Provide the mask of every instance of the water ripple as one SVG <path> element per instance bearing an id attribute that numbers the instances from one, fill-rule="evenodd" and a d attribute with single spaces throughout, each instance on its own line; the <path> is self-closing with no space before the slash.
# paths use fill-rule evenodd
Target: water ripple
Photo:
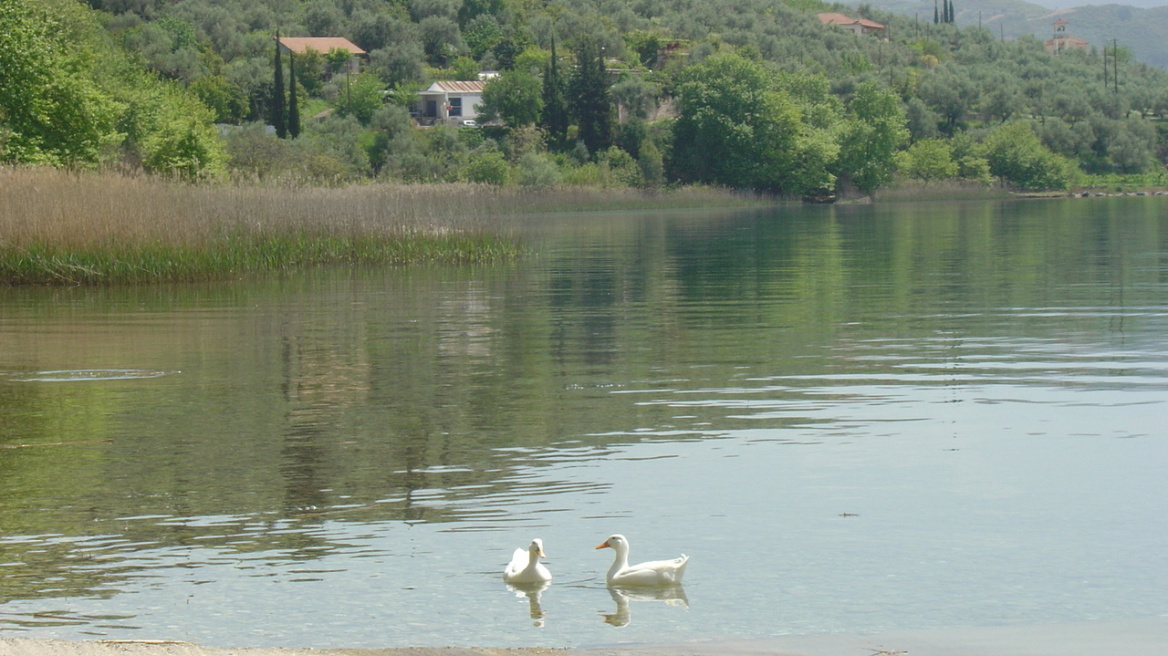
<path id="1" fill-rule="evenodd" d="M 167 371 L 132 369 L 77 369 L 75 370 L 56 370 L 42 371 L 25 374 L 11 373 L 4 373 L 0 375 L 17 382 L 91 382 L 114 381 L 158 378 L 182 372 L 176 371 Z"/>

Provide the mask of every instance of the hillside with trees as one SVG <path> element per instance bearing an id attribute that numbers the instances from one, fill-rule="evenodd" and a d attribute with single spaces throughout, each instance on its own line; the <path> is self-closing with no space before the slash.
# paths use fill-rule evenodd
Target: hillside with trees
<path id="1" fill-rule="evenodd" d="M 962 25 L 959 1 L 954 24 L 803 0 L 638 0 L 317 0 L 88 0 L 4 0 L 0 15 L 0 162 L 119 168 L 182 177 L 335 184 L 374 180 L 413 182 L 472 182 L 501 185 L 625 187 L 700 184 L 745 188 L 793 197 L 830 198 L 842 192 L 871 194 L 893 183 L 895 173 L 928 184 L 943 180 L 1002 181 L 1017 189 L 1062 189 L 1089 176 L 1160 174 L 1166 155 L 1159 120 L 1168 108 L 1168 72 L 1137 62 L 1122 47 L 1106 61 L 1096 49 L 1048 55 L 1040 38 L 1003 39 L 991 29 Z M 478 80 L 482 71 L 496 71 L 482 90 L 486 127 L 418 126 L 410 110 L 420 90 L 436 80 Z M 348 52 L 278 55 L 275 35 L 345 37 L 364 51 L 358 72 L 350 73 Z M 818 20 L 820 12 L 848 13 L 880 24 L 885 29 L 859 35 Z"/>
<path id="2" fill-rule="evenodd" d="M 1075 6 L 1081 4 L 1073 1 L 1061 2 L 1050 0 L 1038 3 L 1021 0 L 961 0 L 954 5 L 955 24 L 964 27 L 983 27 L 1002 39 L 1016 39 L 1023 36 L 1031 36 L 1043 40 L 1051 38 L 1053 22 L 1061 19 L 1070 23 L 1070 32 L 1100 50 L 1115 43 L 1134 60 L 1168 69 L 1168 6 L 1138 6 L 1131 2 Z M 853 7 L 864 7 L 923 20 L 931 20 L 934 4 L 931 0 L 875 0 L 871 2 L 848 2 Z M 1042 5 L 1065 5 L 1055 10 Z"/>

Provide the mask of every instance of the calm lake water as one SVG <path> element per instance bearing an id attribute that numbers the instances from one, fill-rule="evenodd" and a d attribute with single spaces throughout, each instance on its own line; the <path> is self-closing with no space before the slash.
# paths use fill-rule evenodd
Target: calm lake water
<path id="1" fill-rule="evenodd" d="M 1168 614 L 1168 199 L 1145 198 L 788 208 L 760 211 L 565 215 L 531 220 L 532 257 L 493 267 L 316 271 L 275 279 L 200 286 L 93 289 L 0 289 L 0 636 L 187 640 L 216 646 L 580 646 L 929 628 L 1147 618 Z M 612 552 L 592 549 L 614 531 L 630 537 L 633 560 L 691 555 L 685 588 L 662 599 L 627 598 L 603 585 Z M 499 576 L 512 551 L 541 536 L 556 580 L 539 594 L 510 589 Z"/>

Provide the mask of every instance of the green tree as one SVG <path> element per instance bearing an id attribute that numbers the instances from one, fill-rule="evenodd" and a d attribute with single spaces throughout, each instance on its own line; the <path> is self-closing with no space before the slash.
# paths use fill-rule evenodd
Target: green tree
<path id="1" fill-rule="evenodd" d="M 422 44 L 428 60 L 432 64 L 438 66 L 444 66 L 466 50 L 458 24 L 453 20 L 444 16 L 435 15 L 426 17 L 419 22 Z"/>
<path id="2" fill-rule="evenodd" d="M 287 138 L 287 119 L 285 99 L 285 89 L 283 73 L 282 56 L 279 41 L 279 30 L 277 30 L 275 40 L 273 90 L 270 113 L 270 118 L 279 138 Z"/>
<path id="3" fill-rule="evenodd" d="M 915 142 L 908 150 L 901 152 L 898 161 L 898 168 L 903 174 L 915 179 L 922 180 L 927 184 L 932 181 L 948 179 L 956 176 L 958 170 L 957 163 L 952 160 L 952 150 L 947 141 L 939 139 L 926 139 Z"/>
<path id="4" fill-rule="evenodd" d="M 679 85 L 679 116 L 674 126 L 672 168 L 674 174 L 684 181 L 705 182 L 731 187 L 752 188 L 798 194 L 805 192 L 805 185 L 786 177 L 794 168 L 798 136 L 803 127 L 799 110 L 787 95 L 772 88 L 770 73 L 760 65 L 734 54 L 716 54 L 685 70 Z"/>
<path id="5" fill-rule="evenodd" d="M 1146 170 L 1152 166 L 1154 161 L 1153 149 L 1157 140 L 1155 129 L 1148 121 L 1137 119 L 1126 119 L 1118 121 L 1110 121 L 1110 129 L 1106 131 L 1106 136 L 1102 139 L 1101 150 L 1110 161 L 1114 169 L 1121 173 L 1138 173 Z"/>
<path id="6" fill-rule="evenodd" d="M 97 162 L 103 148 L 116 140 L 115 121 L 122 106 L 92 80 L 89 43 L 70 42 L 65 22 L 72 20 L 84 22 L 93 19 L 78 13 L 90 11 L 77 3 L 41 2 L 34 0 L 6 0 L 0 3 L 0 161 L 53 164 L 91 164 Z"/>
<path id="7" fill-rule="evenodd" d="M 984 95 L 981 103 L 983 111 L 987 116 L 996 119 L 1001 123 L 1005 123 L 1011 118 L 1022 111 L 1025 105 L 1025 98 L 1020 84 L 1007 76 L 1000 76 L 992 86 Z"/>
<path id="8" fill-rule="evenodd" d="M 370 56 L 370 71 L 375 72 L 388 86 L 396 88 L 422 80 L 425 74 L 422 62 L 424 58 L 421 42 L 407 39 L 375 51 Z"/>
<path id="9" fill-rule="evenodd" d="M 645 81 L 642 76 L 629 76 L 624 77 L 612 86 L 612 97 L 617 104 L 624 107 L 628 115 L 640 119 L 646 119 L 657 104 L 658 89 L 653 85 Z"/>
<path id="10" fill-rule="evenodd" d="M 542 92 L 543 108 L 540 124 L 546 131 L 553 147 L 559 149 L 565 145 L 568 127 L 568 110 L 565 99 L 565 86 L 559 71 L 559 65 L 556 49 L 556 42 L 553 34 L 551 41 L 551 54 L 545 70 L 542 82 Z"/>
<path id="11" fill-rule="evenodd" d="M 514 68 L 517 56 L 525 49 L 511 37 L 505 37 L 501 39 L 492 47 L 491 52 L 501 70 L 510 70 Z"/>
<path id="12" fill-rule="evenodd" d="M 910 132 L 910 139 L 917 140 L 935 138 L 941 135 L 938 126 L 941 119 L 939 115 L 929 108 L 927 104 L 918 97 L 913 96 L 905 103 L 906 126 Z"/>
<path id="13" fill-rule="evenodd" d="M 569 82 L 568 89 L 571 110 L 575 118 L 580 139 L 590 152 L 596 153 L 606 148 L 611 142 L 612 118 L 613 110 L 603 52 L 594 37 L 583 37 L 578 43 L 576 50 L 577 67 Z"/>
<path id="14" fill-rule="evenodd" d="M 643 187 L 653 188 L 661 186 L 664 182 L 664 160 L 660 150 L 651 139 L 645 139 L 641 143 L 637 162 L 641 172 L 641 183 Z"/>
<path id="15" fill-rule="evenodd" d="M 655 31 L 634 30 L 625 33 L 623 37 L 628 47 L 636 53 L 639 65 L 651 69 L 656 66 L 659 53 L 665 44 L 661 35 Z"/>
<path id="16" fill-rule="evenodd" d="M 382 106 L 385 93 L 384 85 L 377 76 L 365 73 L 354 76 L 346 82 L 346 88 L 342 97 L 338 99 L 340 116 L 353 116 L 363 125 L 368 124 L 376 111 Z"/>
<path id="17" fill-rule="evenodd" d="M 452 72 L 455 80 L 464 81 L 474 81 L 478 80 L 479 67 L 476 61 L 468 57 L 463 56 L 456 58 L 452 65 Z"/>
<path id="18" fill-rule="evenodd" d="M 126 110 L 119 118 L 118 129 L 125 137 L 120 149 L 131 159 L 141 162 L 144 169 L 151 173 L 188 180 L 215 176 L 225 170 L 227 155 L 217 130 L 212 123 L 214 117 L 211 111 L 175 82 L 158 83 L 156 76 L 145 71 L 138 71 L 136 77 L 126 77 Z"/>
<path id="19" fill-rule="evenodd" d="M 321 86 L 324 84 L 325 68 L 324 54 L 311 48 L 296 56 L 296 81 L 309 97 L 319 94 Z"/>
<path id="20" fill-rule="evenodd" d="M 999 126 L 989 133 L 983 142 L 982 146 L 991 174 L 1021 189 L 1031 191 L 1064 189 L 1069 185 L 1073 167 L 1070 161 L 1052 152 L 1043 145 L 1029 125 L 1019 121 Z"/>
<path id="21" fill-rule="evenodd" d="M 248 98 L 243 89 L 221 75 L 208 75 L 198 78 L 188 87 L 201 101 L 215 113 L 215 121 L 221 123 L 241 124 L 248 114 Z"/>
<path id="22" fill-rule="evenodd" d="M 290 137 L 294 139 L 298 137 L 301 131 L 301 120 L 299 111 L 298 88 L 294 54 L 289 53 L 289 91 L 288 114 L 288 123 L 287 128 Z"/>
<path id="23" fill-rule="evenodd" d="M 540 120 L 544 105 L 540 81 L 534 76 L 523 71 L 510 70 L 491 80 L 483 88 L 481 112 L 486 120 L 502 119 L 508 126 L 517 127 L 535 124 Z"/>
<path id="24" fill-rule="evenodd" d="M 458 20 L 461 25 L 467 25 L 478 18 L 490 16 L 491 17 L 503 15 L 506 10 L 509 3 L 505 0 L 463 0 L 460 4 L 458 12 Z"/>
<path id="25" fill-rule="evenodd" d="M 981 91 L 959 66 L 945 65 L 936 70 L 920 84 L 919 95 L 933 111 L 940 115 L 945 133 L 951 135 L 957 131 L 963 118 L 975 106 Z"/>
<path id="26" fill-rule="evenodd" d="M 993 176 L 990 171 L 989 164 L 984 156 L 982 147 L 967 133 L 963 132 L 946 141 L 952 152 L 952 159 L 957 166 L 957 177 L 966 180 L 976 182 L 986 187 L 992 186 Z"/>
<path id="27" fill-rule="evenodd" d="M 340 48 L 332 48 L 324 56 L 330 76 L 335 76 L 342 73 L 349 74 L 351 71 L 351 63 L 353 60 L 353 54 L 347 50 Z"/>
<path id="28" fill-rule="evenodd" d="M 464 39 L 472 57 L 480 60 L 486 53 L 491 51 L 504 38 L 504 31 L 495 18 L 489 15 L 479 15 L 468 22 L 462 32 Z"/>
<path id="29" fill-rule="evenodd" d="M 868 82 L 859 86 L 848 106 L 849 116 L 840 139 L 839 174 L 847 178 L 866 194 L 871 194 L 892 182 L 894 167 L 894 153 L 909 137 L 904 114 L 895 95 L 874 83 Z"/>

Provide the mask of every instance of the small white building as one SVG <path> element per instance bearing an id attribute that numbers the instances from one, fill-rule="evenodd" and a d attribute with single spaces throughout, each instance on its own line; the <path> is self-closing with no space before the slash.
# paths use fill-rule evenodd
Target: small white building
<path id="1" fill-rule="evenodd" d="M 422 125 L 432 125 L 439 124 L 456 125 L 465 120 L 477 120 L 482 102 L 482 95 L 486 81 L 437 81 L 418 93 L 419 99 L 412 113 Z"/>

